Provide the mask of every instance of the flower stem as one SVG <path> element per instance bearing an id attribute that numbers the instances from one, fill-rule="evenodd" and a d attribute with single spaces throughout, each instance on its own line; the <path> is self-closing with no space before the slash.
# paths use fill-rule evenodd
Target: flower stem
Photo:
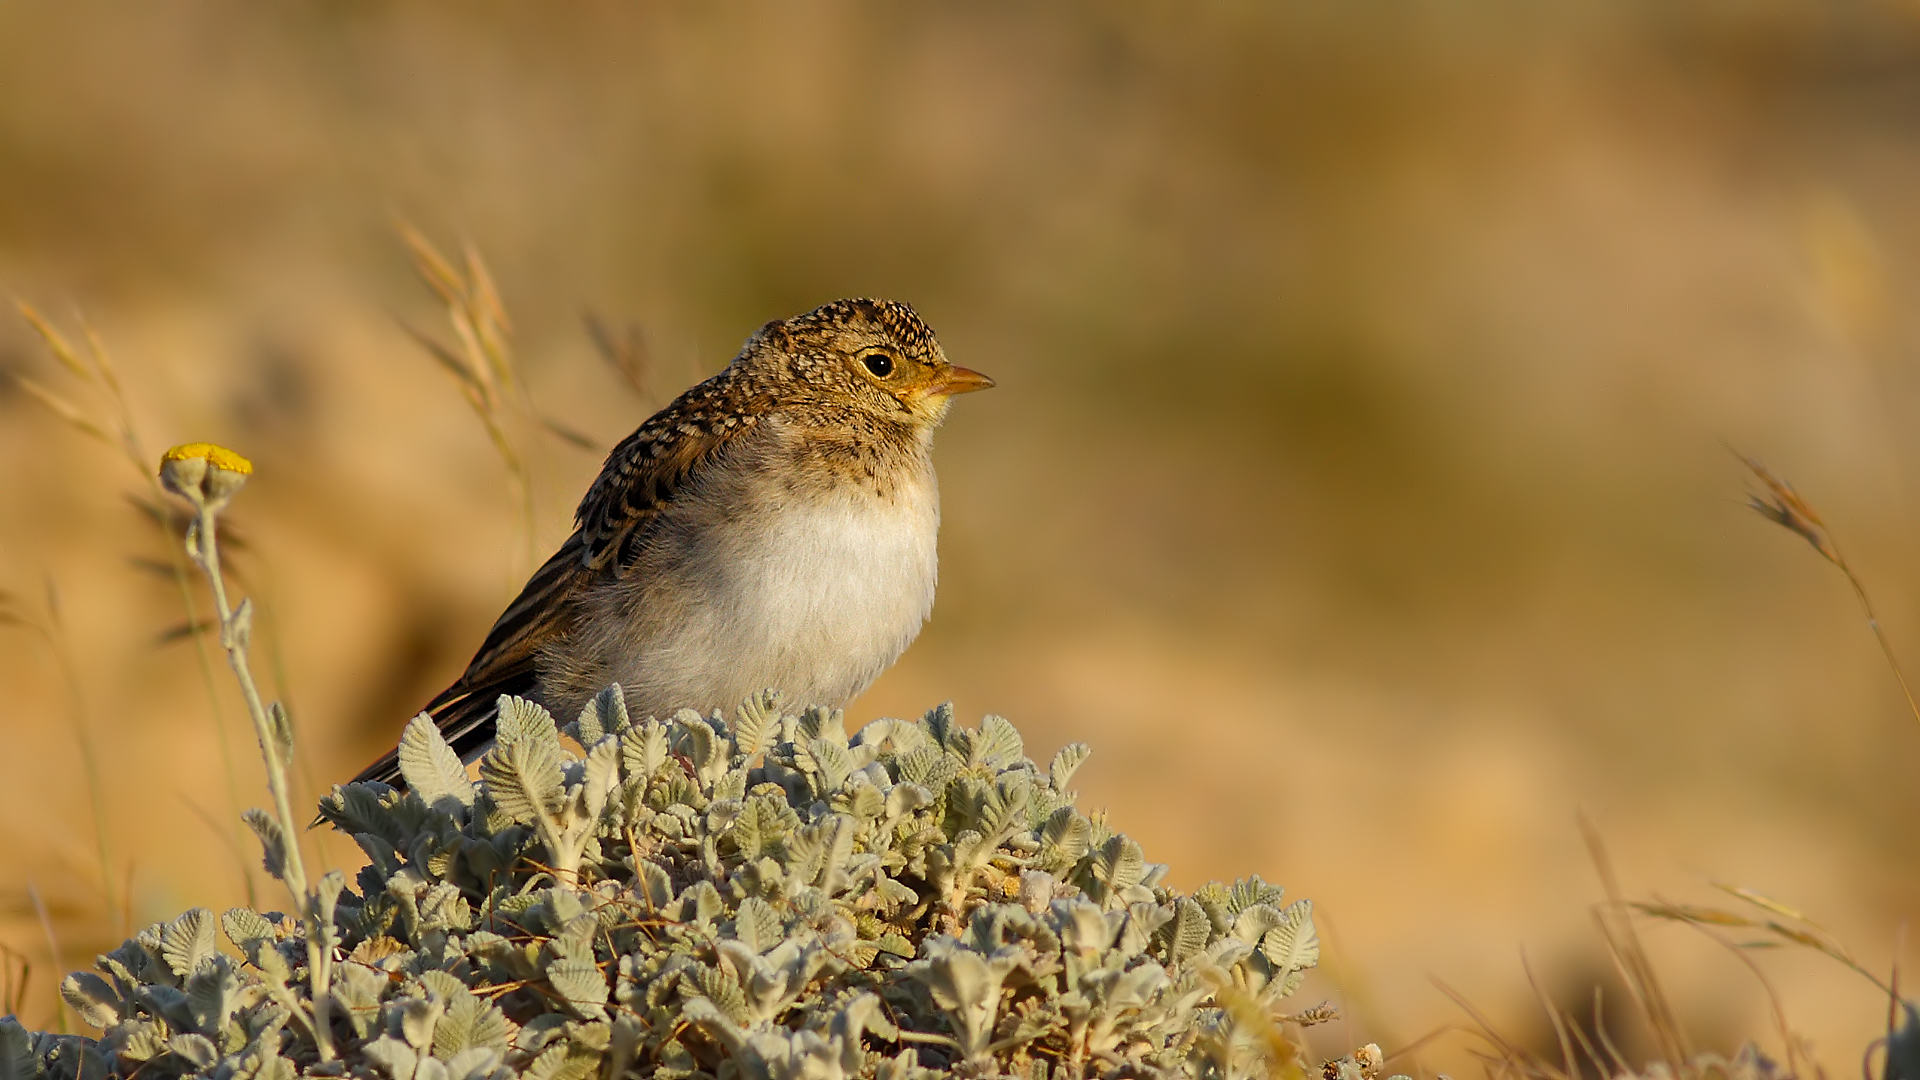
<path id="1" fill-rule="evenodd" d="M 321 924 L 321 905 L 317 896 L 309 887 L 299 843 L 300 828 L 291 810 L 285 763 L 280 759 L 279 740 L 250 669 L 248 654 L 251 607 L 238 613 L 229 602 L 219 559 L 217 536 L 218 504 L 205 500 L 197 506 L 198 515 L 189 551 L 207 576 L 221 630 L 221 643 L 236 677 L 262 753 L 275 810 L 285 838 L 284 880 L 300 909 L 305 926 L 312 1000 L 312 1031 L 321 1061 L 330 1061 L 334 1058 L 329 1022 L 330 928 Z"/>

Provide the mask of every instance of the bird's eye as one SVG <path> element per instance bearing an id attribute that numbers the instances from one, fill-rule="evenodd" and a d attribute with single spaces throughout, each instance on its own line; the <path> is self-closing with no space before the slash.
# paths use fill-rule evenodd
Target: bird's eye
<path id="1" fill-rule="evenodd" d="M 872 375 L 879 378 L 884 378 L 890 375 L 894 369 L 894 363 L 891 357 L 882 352 L 873 352 L 862 357 L 861 362 Z"/>

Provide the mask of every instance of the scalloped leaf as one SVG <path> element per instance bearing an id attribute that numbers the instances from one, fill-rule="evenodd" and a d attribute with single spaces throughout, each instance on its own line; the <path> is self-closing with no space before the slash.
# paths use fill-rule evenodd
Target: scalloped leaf
<path id="1" fill-rule="evenodd" d="M 540 704 L 527 699 L 511 695 L 501 695 L 498 700 L 495 727 L 496 742 L 532 741 L 550 745 L 557 755 L 560 747 L 558 726 L 552 714 Z"/>
<path id="2" fill-rule="evenodd" d="M 410 789 L 429 805 L 447 812 L 472 809 L 474 799 L 473 787 L 467 776 L 466 766 L 447 742 L 431 716 L 423 711 L 414 717 L 405 728 L 398 749 L 398 763 Z"/>
<path id="3" fill-rule="evenodd" d="M 286 707 L 277 699 L 268 706 L 268 728 L 274 744 L 274 749 L 281 766 L 292 764 L 295 751 L 295 741 L 291 718 Z"/>
<path id="4" fill-rule="evenodd" d="M 631 725 L 626 706 L 624 692 L 619 683 L 613 683 L 603 689 L 585 705 L 572 727 L 572 734 L 583 747 L 590 747 L 606 736 L 626 731 Z"/>
<path id="5" fill-rule="evenodd" d="M 217 919 L 209 909 L 195 907 L 163 926 L 160 935 L 160 949 L 162 957 L 175 975 L 185 977 L 193 974 L 217 955 Z"/>
<path id="6" fill-rule="evenodd" d="M 995 715 L 988 715 L 983 720 L 979 729 L 974 732 L 968 762 L 998 769 L 1010 767 L 1024 760 L 1024 742 L 1017 729 L 1005 718 Z"/>
<path id="7" fill-rule="evenodd" d="M 1267 931 L 1261 941 L 1260 949 L 1277 970 L 1287 975 L 1280 994 L 1291 993 L 1299 984 L 1306 970 L 1318 965 L 1320 946 L 1312 919 L 1312 905 L 1310 899 L 1302 899 L 1290 905 L 1280 913 L 1280 922 Z"/>
<path id="8" fill-rule="evenodd" d="M 941 703 L 924 714 L 920 723 L 934 744 L 944 749 L 953 749 L 956 734 L 959 730 L 951 701 Z"/>
<path id="9" fill-rule="evenodd" d="M 804 745 L 804 761 L 812 767 L 815 778 L 815 791 L 824 796 L 841 790 L 853 770 L 851 758 L 844 743 L 834 741 L 828 738 L 815 738 Z"/>
<path id="10" fill-rule="evenodd" d="M 40 1064 L 33 1051 L 33 1037 L 12 1015 L 0 1017 L 0 1080 L 35 1080 L 41 1073 Z"/>
<path id="11" fill-rule="evenodd" d="M 582 804 L 587 818 L 597 822 L 608 804 L 609 797 L 619 778 L 620 749 L 617 740 L 605 737 L 590 748 L 583 770 Z"/>
<path id="12" fill-rule="evenodd" d="M 631 728 L 621 736 L 622 766 L 628 775 L 650 780 L 656 776 L 668 758 L 670 747 L 665 726 L 650 720 Z"/>
<path id="13" fill-rule="evenodd" d="M 61 997 L 76 1013 L 84 1023 L 96 1028 L 106 1029 L 118 1023 L 124 1004 L 111 986 L 98 975 L 91 972 L 76 972 L 67 976 L 60 986 Z"/>
<path id="14" fill-rule="evenodd" d="M 192 974 L 187 980 L 185 988 L 189 1008 L 200 1031 L 213 1035 L 221 1034 L 239 1003 L 240 980 L 227 957 L 216 954 L 211 960 Z"/>
<path id="15" fill-rule="evenodd" d="M 783 694 L 769 688 L 754 695 L 736 709 L 733 736 L 736 752 L 743 757 L 751 757 L 772 748 L 779 740 L 781 727 Z"/>
<path id="16" fill-rule="evenodd" d="M 670 904 L 675 896 L 670 873 L 658 864 L 642 859 L 639 863 L 633 886 L 635 895 L 655 910 L 660 910 Z"/>
<path id="17" fill-rule="evenodd" d="M 497 808 L 518 824 L 530 824 L 556 810 L 564 797 L 564 776 L 557 738 L 551 745 L 539 737 L 523 736 L 510 741 L 502 740 L 482 759 L 481 774 L 484 789 Z"/>
<path id="18" fill-rule="evenodd" d="M 759 898 L 750 896 L 741 902 L 734 919 L 734 936 L 755 953 L 765 953 L 779 943 L 783 937 L 784 925 L 779 913 L 769 904 Z"/>
<path id="19" fill-rule="evenodd" d="M 1091 755 L 1091 749 L 1087 744 L 1076 742 L 1062 747 L 1053 757 L 1049 766 L 1049 780 L 1054 789 L 1063 792 L 1067 791 L 1072 776 Z"/>
<path id="20" fill-rule="evenodd" d="M 1144 854 L 1139 844 L 1122 834 L 1114 834 L 1089 858 L 1085 872 L 1087 892 L 1095 901 L 1108 908 L 1119 906 L 1123 893 L 1139 883 L 1146 870 Z"/>
<path id="21" fill-rule="evenodd" d="M 796 741 L 809 742 L 823 738 L 844 748 L 849 744 L 849 738 L 845 728 L 843 711 L 813 704 L 803 711 L 798 722 Z"/>
<path id="22" fill-rule="evenodd" d="M 609 996 L 609 988 L 605 976 L 589 959 L 562 958 L 554 961 L 547 969 L 547 978 L 556 993 L 560 994 L 575 1011 L 591 1018 L 604 1017 L 604 1006 Z"/>
<path id="23" fill-rule="evenodd" d="M 1161 926 L 1157 934 L 1166 949 L 1169 959 L 1178 964 L 1200 954 L 1205 948 L 1213 933 L 1212 921 L 1203 908 L 1192 899 L 1183 897 L 1174 905 L 1173 917 Z"/>
<path id="24" fill-rule="evenodd" d="M 285 880 L 289 844 L 287 836 L 279 821 L 263 809 L 251 808 L 242 813 L 242 820 L 255 834 L 262 846 L 263 852 L 262 859 L 264 869 L 276 880 Z"/>

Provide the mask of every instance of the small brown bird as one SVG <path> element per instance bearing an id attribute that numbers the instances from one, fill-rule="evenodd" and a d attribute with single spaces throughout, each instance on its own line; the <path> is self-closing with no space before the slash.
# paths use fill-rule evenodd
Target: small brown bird
<path id="1" fill-rule="evenodd" d="M 948 362 L 932 332 L 906 303 L 848 298 L 760 328 L 725 370 L 682 394 L 615 447 L 576 511 L 576 529 L 500 617 L 461 677 L 426 706 L 451 746 L 469 761 L 492 744 L 497 697 L 506 693 L 531 697 L 565 720 L 610 682 L 621 684 L 634 717 L 731 707 L 762 688 L 782 689 L 790 701 L 838 706 L 868 687 L 915 639 L 934 602 L 939 505 L 930 442 L 954 395 L 992 387 L 991 378 Z M 389 753 L 356 778 L 401 784 L 396 754 Z"/>

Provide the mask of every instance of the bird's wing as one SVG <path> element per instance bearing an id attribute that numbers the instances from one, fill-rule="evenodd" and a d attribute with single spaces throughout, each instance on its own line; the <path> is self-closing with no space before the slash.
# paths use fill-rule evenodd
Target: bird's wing
<path id="1" fill-rule="evenodd" d="M 460 678 L 426 706 L 451 746 L 465 757 L 492 739 L 496 702 L 502 694 L 524 695 L 535 688 L 540 650 L 571 631 L 580 613 L 579 596 L 597 582 L 611 581 L 634 558 L 650 524 L 729 442 L 754 426 L 757 418 L 740 408 L 745 392 L 729 369 L 684 393 L 615 447 L 576 511 L 576 530 L 554 555 L 539 568 L 494 625 Z M 356 778 L 394 784 L 400 781 L 396 755 L 391 752 Z"/>

